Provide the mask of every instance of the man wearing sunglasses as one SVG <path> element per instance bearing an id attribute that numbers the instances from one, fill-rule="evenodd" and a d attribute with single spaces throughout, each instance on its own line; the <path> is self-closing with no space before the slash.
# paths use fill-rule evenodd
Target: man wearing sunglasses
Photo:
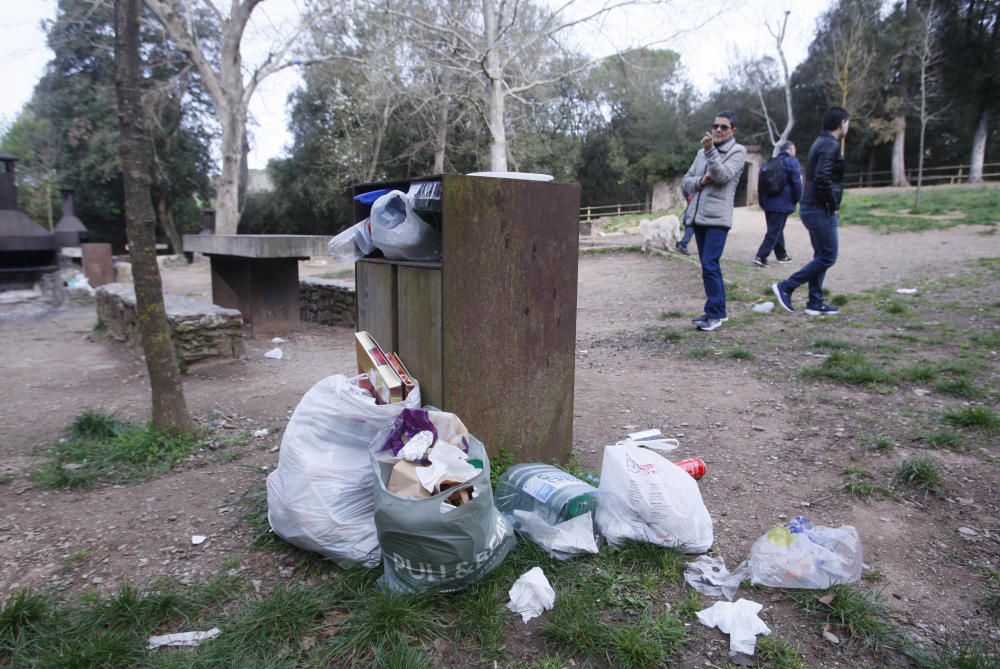
<path id="1" fill-rule="evenodd" d="M 701 140 L 701 148 L 683 180 L 683 190 L 694 195 L 688 206 L 686 223 L 694 227 L 706 299 L 703 315 L 693 321 L 699 330 L 710 331 L 719 328 L 728 318 L 726 309 L 725 288 L 720 263 L 729 231 L 732 226 L 735 194 L 746 160 L 747 150 L 735 140 L 736 116 L 728 110 L 717 114 L 710 131 Z"/>

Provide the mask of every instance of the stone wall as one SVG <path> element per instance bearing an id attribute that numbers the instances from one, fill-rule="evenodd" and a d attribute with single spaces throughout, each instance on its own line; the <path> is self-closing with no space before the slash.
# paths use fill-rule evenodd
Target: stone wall
<path id="1" fill-rule="evenodd" d="M 352 282 L 339 280 L 305 277 L 300 280 L 300 315 L 302 321 L 326 325 L 340 326 L 354 329 L 356 325 L 357 302 L 355 287 Z"/>
<path id="2" fill-rule="evenodd" d="M 213 304 L 196 301 L 186 297 L 165 295 L 165 306 L 175 348 L 180 359 L 187 363 L 213 357 L 238 358 L 244 353 L 242 330 L 243 322 L 239 310 L 223 308 Z M 96 306 L 98 318 L 112 338 L 126 343 L 137 355 L 142 355 L 136 310 L 134 289 L 131 284 L 110 283 L 96 289 Z"/>

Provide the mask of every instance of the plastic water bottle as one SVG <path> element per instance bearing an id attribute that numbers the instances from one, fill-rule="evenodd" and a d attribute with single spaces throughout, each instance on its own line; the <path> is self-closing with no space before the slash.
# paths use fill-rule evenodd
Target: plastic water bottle
<path id="1" fill-rule="evenodd" d="M 597 498 L 597 488 L 554 466 L 540 463 L 525 463 L 512 466 L 505 471 L 498 481 L 495 496 L 495 503 L 500 512 L 509 517 L 517 510 L 535 512 L 549 524 L 554 525 L 596 510 Z"/>

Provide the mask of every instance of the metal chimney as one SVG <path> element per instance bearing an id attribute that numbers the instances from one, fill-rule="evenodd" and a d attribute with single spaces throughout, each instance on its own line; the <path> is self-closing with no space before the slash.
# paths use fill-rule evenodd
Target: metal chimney
<path id="1" fill-rule="evenodd" d="M 57 245 L 61 248 L 80 246 L 82 242 L 87 241 L 89 234 L 87 229 L 75 215 L 74 208 L 74 190 L 67 188 L 60 189 L 62 197 L 62 216 L 55 228 L 54 232 Z"/>

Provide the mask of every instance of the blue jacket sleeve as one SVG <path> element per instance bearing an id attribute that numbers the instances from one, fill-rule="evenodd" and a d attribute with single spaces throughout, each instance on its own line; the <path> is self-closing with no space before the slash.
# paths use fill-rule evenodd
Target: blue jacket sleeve
<path id="1" fill-rule="evenodd" d="M 791 202 L 793 206 L 801 200 L 803 184 L 800 164 L 796 158 L 789 155 L 785 159 L 786 167 L 786 173 L 790 184 L 791 196 Z"/>

